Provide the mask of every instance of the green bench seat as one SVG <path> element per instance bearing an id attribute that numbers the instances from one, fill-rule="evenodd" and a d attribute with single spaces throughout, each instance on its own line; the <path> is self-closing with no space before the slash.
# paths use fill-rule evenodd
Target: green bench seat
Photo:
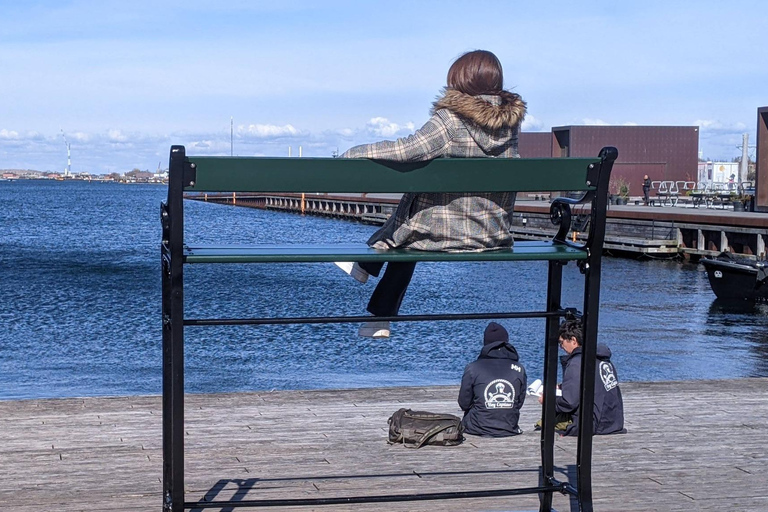
<path id="1" fill-rule="evenodd" d="M 586 250 L 560 243 L 549 241 L 517 241 L 513 248 L 476 252 L 432 252 L 404 249 L 381 250 L 373 249 L 364 244 L 287 245 L 215 246 L 184 246 L 184 262 L 189 264 L 200 263 L 280 263 L 354 261 L 358 262 L 411 261 L 527 261 L 534 260 L 559 261 L 586 260 L 588 256 Z"/>

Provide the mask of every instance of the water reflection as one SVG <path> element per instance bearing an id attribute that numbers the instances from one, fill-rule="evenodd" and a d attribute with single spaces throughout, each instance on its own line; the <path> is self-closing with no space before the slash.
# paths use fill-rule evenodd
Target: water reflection
<path id="1" fill-rule="evenodd" d="M 740 300 L 733 300 L 715 299 L 710 306 L 709 311 L 710 315 L 733 315 L 740 316 L 744 318 L 762 318 L 763 322 L 768 318 L 768 304 L 762 303 L 756 303 L 752 301 Z"/>
<path id="2" fill-rule="evenodd" d="M 708 313 L 706 334 L 716 340 L 728 340 L 724 343 L 729 349 L 743 352 L 748 351 L 747 358 L 752 364 L 746 366 L 744 374 L 751 377 L 764 377 L 768 372 L 768 320 L 768 304 L 745 301 L 732 301 L 716 299 L 710 305 Z"/>

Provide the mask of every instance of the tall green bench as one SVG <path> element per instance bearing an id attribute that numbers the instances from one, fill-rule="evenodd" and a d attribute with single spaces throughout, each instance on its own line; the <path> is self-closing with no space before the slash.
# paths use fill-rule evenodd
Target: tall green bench
<path id="1" fill-rule="evenodd" d="M 427 162 L 405 163 L 361 159 L 222 157 L 186 157 L 184 146 L 172 146 L 170 155 L 168 200 L 161 205 L 162 237 L 163 403 L 163 509 L 175 512 L 193 508 L 323 505 L 500 496 L 540 493 L 540 511 L 550 511 L 553 491 L 572 495 L 583 511 L 592 511 L 591 472 L 594 388 L 602 249 L 604 239 L 609 178 L 618 151 L 612 147 L 603 148 L 597 158 L 498 159 L 439 159 Z M 520 489 L 306 499 L 246 500 L 231 502 L 184 502 L 184 326 L 365 322 L 370 316 L 320 317 L 184 318 L 184 264 L 368 261 L 548 261 L 546 310 L 536 311 L 404 315 L 382 320 L 405 321 L 522 318 L 545 318 L 544 361 L 545 403 L 541 436 L 541 469 L 538 487 Z M 516 241 L 513 248 L 481 252 L 449 253 L 399 249 L 382 251 L 369 248 L 365 243 L 334 245 L 224 245 L 188 246 L 184 240 L 184 192 L 306 192 L 381 193 L 404 192 L 512 192 L 583 192 L 577 200 L 572 193 L 554 199 L 550 206 L 551 220 L 559 229 L 551 241 Z M 558 328 L 561 318 L 574 314 L 575 309 L 561 306 L 562 266 L 571 260 L 577 263 L 585 279 L 581 316 L 584 326 L 581 386 L 580 432 L 577 442 L 576 482 L 561 482 L 554 478 L 555 395 L 558 361 Z M 590 204 L 590 229 L 587 241 L 581 245 L 567 239 L 571 224 L 571 204 Z"/>

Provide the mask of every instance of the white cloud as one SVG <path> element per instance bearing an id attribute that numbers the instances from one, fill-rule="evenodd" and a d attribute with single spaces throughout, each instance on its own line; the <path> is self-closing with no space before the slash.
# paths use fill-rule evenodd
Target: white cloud
<path id="1" fill-rule="evenodd" d="M 220 155 L 230 155 L 231 145 L 230 140 L 226 140 L 220 139 L 218 140 L 210 138 L 212 139 L 206 139 L 198 140 L 186 143 L 185 147 L 188 154 Z"/>
<path id="2" fill-rule="evenodd" d="M 251 124 L 246 127 L 242 126 L 238 126 L 237 134 L 240 136 L 261 138 L 282 137 L 291 137 L 299 135 L 300 131 L 290 124 L 282 126 L 263 124 Z"/>
<path id="3" fill-rule="evenodd" d="M 718 129 L 722 127 L 722 125 L 719 121 L 715 120 L 697 120 L 693 122 L 693 125 L 698 126 L 703 129 Z"/>
<path id="4" fill-rule="evenodd" d="M 124 142 L 128 141 L 128 137 L 122 131 L 118 129 L 110 129 L 107 133 L 107 137 L 109 141 L 116 142 Z"/>
<path id="5" fill-rule="evenodd" d="M 370 133 L 379 137 L 388 138 L 407 135 L 413 132 L 415 128 L 414 122 L 407 122 L 404 126 L 390 121 L 386 118 L 382 117 L 374 117 L 369 120 L 366 126 Z"/>
<path id="6" fill-rule="evenodd" d="M 544 126 L 543 122 L 533 116 L 534 115 L 527 114 L 523 121 L 522 126 L 522 131 L 530 131 L 535 132 L 544 130 L 545 126 Z"/>
<path id="7" fill-rule="evenodd" d="M 731 132 L 735 131 L 744 132 L 749 130 L 745 124 L 741 122 L 731 123 L 727 123 L 717 120 L 695 120 L 692 125 L 698 126 L 704 131 L 714 131 Z"/>
<path id="8" fill-rule="evenodd" d="M 607 126 L 611 124 L 601 119 L 585 118 L 581 121 L 583 125 L 592 126 Z"/>
<path id="9" fill-rule="evenodd" d="M 19 139 L 19 135 L 18 132 L 11 130 L 4 129 L 0 130 L 0 139 L 15 140 Z"/>

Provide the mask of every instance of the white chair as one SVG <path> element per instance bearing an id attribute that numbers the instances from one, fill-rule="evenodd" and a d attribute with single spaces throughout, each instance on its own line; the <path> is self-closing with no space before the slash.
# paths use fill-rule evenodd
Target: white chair
<path id="1" fill-rule="evenodd" d="M 665 206 L 669 200 L 670 196 L 669 181 L 656 181 L 652 183 L 652 187 L 656 189 L 656 195 L 658 199 L 659 206 Z M 654 183 L 657 186 L 653 187 Z"/>
<path id="2" fill-rule="evenodd" d="M 677 182 L 673 181 L 668 182 L 669 200 L 671 206 L 676 206 L 679 198 L 679 190 Z"/>

